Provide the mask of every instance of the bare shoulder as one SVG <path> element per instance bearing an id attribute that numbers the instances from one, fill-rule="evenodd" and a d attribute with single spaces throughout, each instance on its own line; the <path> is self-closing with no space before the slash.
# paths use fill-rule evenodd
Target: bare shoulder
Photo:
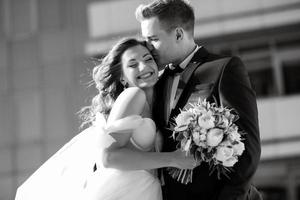
<path id="1" fill-rule="evenodd" d="M 146 101 L 146 97 L 145 92 L 141 89 L 137 87 L 131 87 L 126 89 L 119 95 L 120 96 L 116 99 L 126 99 L 136 101 L 140 101 L 144 102 Z"/>
<path id="2" fill-rule="evenodd" d="M 109 120 L 109 121 L 118 119 L 131 115 L 140 115 L 142 112 L 144 108 L 146 101 L 146 96 L 144 91 L 137 87 L 132 87 L 125 89 L 118 97 L 115 102 L 110 113 Z"/>
<path id="3" fill-rule="evenodd" d="M 132 87 L 125 89 L 119 96 L 116 100 L 115 104 L 123 104 L 123 106 L 127 106 L 134 105 L 140 107 L 138 106 L 142 106 L 144 107 L 146 101 L 146 97 L 145 92 L 141 89 L 137 87 Z"/>

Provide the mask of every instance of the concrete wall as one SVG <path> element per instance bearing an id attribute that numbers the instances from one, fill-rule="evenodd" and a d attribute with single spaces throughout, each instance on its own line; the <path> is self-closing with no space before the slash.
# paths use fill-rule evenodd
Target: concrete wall
<path id="1" fill-rule="evenodd" d="M 290 24 L 300 21 L 300 0 L 287 0 L 283 1 L 277 0 L 254 0 L 250 1 L 230 0 L 190 0 L 191 5 L 194 7 L 196 20 L 195 33 L 195 38 L 211 37 L 247 31 L 256 30 Z M 134 13 L 136 8 L 139 4 L 150 2 L 146 0 L 124 0 L 120 1 L 101 1 L 88 4 L 88 16 L 90 41 L 86 45 L 86 50 L 87 54 L 97 54 L 105 51 L 121 36 L 136 35 L 139 31 L 139 24 L 135 19 Z"/>
<path id="2" fill-rule="evenodd" d="M 88 38 L 87 27 L 86 7 L 87 1 L 77 0 L 0 0 L 0 200 L 13 199 L 16 187 L 64 143 L 78 132 L 79 125 L 76 113 L 84 103 L 87 94 L 84 93 L 84 86 L 80 83 L 82 74 L 87 70 L 86 56 L 84 52 L 84 45 Z"/>

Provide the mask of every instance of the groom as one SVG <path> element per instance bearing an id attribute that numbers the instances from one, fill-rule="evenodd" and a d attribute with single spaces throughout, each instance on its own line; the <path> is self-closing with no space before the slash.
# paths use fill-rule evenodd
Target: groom
<path id="1" fill-rule="evenodd" d="M 164 199 L 171 200 L 192 200 L 196 199 L 211 200 L 233 200 L 262 199 L 257 190 L 251 184 L 251 180 L 256 170 L 260 157 L 260 151 L 261 153 L 256 100 L 255 93 L 251 87 L 248 75 L 242 62 L 238 57 L 223 57 L 210 53 L 203 47 L 195 43 L 194 38 L 194 27 L 195 19 L 193 8 L 186 2 L 182 0 L 156 0 L 147 5 L 140 5 L 136 11 L 136 18 L 141 24 L 142 35 L 148 42 L 152 44 L 158 56 L 158 61 L 163 67 L 172 62 L 174 65 L 165 68 L 164 72 L 156 86 L 156 101 L 154 111 L 154 117 L 158 126 L 163 133 L 164 142 L 163 145 L 163 151 L 172 151 L 176 149 L 176 144 L 171 137 L 172 133 L 169 129 L 171 120 L 190 102 L 198 97 L 205 98 L 212 102 L 216 102 L 220 105 L 235 109 L 240 117 L 236 124 L 246 133 L 244 142 L 245 146 L 245 151 L 234 166 L 234 171 L 229 174 L 230 178 L 222 177 L 218 179 L 216 173 L 209 175 L 209 170 L 208 165 L 203 163 L 193 170 L 193 182 L 187 185 L 182 184 L 173 179 L 164 169 L 162 170 L 165 184 L 163 187 Z"/>

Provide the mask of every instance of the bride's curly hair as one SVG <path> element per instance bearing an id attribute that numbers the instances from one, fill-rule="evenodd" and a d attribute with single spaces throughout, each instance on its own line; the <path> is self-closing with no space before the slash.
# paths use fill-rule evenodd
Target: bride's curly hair
<path id="1" fill-rule="evenodd" d="M 92 75 L 93 83 L 98 91 L 98 94 L 93 98 L 90 106 L 83 107 L 79 112 L 79 116 L 82 121 L 81 128 L 92 125 L 96 118 L 96 113 L 101 113 L 108 116 L 115 101 L 119 94 L 124 90 L 124 86 L 122 85 L 120 80 L 123 72 L 122 69 L 121 57 L 126 50 L 132 47 L 140 45 L 144 46 L 149 49 L 150 53 L 155 54 L 153 51 L 154 49 L 146 42 L 142 40 L 134 38 L 123 38 L 113 46 L 113 47 L 105 57 L 101 60 L 99 65 L 97 65 L 93 68 Z"/>

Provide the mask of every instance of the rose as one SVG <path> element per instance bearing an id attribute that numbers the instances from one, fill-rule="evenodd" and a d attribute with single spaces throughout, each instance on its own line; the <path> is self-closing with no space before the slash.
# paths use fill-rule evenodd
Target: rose
<path id="1" fill-rule="evenodd" d="M 207 112 L 205 108 L 198 106 L 197 107 L 191 108 L 188 110 L 196 115 L 202 115 L 202 114 Z"/>
<path id="2" fill-rule="evenodd" d="M 193 113 L 186 111 L 184 111 L 180 113 L 175 119 L 176 124 L 177 126 L 173 129 L 176 131 L 182 131 L 187 129 L 188 125 L 193 118 Z"/>
<path id="3" fill-rule="evenodd" d="M 200 134 L 200 138 L 199 136 L 200 141 L 205 141 L 207 137 L 206 138 L 206 134 Z"/>
<path id="4" fill-rule="evenodd" d="M 201 128 L 208 129 L 213 128 L 215 125 L 214 120 L 215 122 L 215 117 L 214 117 L 212 112 L 210 111 L 206 111 L 208 112 L 203 112 L 201 116 L 199 116 L 198 120 L 198 124 Z"/>
<path id="5" fill-rule="evenodd" d="M 196 145 L 200 146 L 200 143 L 206 140 L 206 135 L 199 132 L 193 132 L 192 134 L 193 138 L 193 142 L 194 141 Z"/>
<path id="6" fill-rule="evenodd" d="M 226 146 L 221 145 L 223 146 L 219 146 L 218 145 L 217 150 L 214 156 L 216 159 L 217 160 L 221 161 L 222 162 L 227 160 L 232 157 L 233 157 L 233 152 L 234 154 L 233 148 Z"/>
<path id="7" fill-rule="evenodd" d="M 228 132 L 228 136 L 231 141 L 239 141 L 241 140 L 241 136 L 238 132 L 238 128 L 237 126 L 233 124 L 230 128 L 229 126 Z"/>
<path id="8" fill-rule="evenodd" d="M 232 157 L 228 159 L 224 161 L 223 160 L 223 164 L 222 162 L 223 166 L 227 167 L 231 167 L 235 165 L 234 164 L 238 161 L 236 157 Z"/>
<path id="9" fill-rule="evenodd" d="M 200 128 L 199 132 L 201 133 L 199 134 L 205 135 L 205 139 L 208 131 L 207 129 Z"/>
<path id="10" fill-rule="evenodd" d="M 245 150 L 245 146 L 244 143 L 243 143 L 239 141 L 238 142 L 238 143 L 233 145 L 234 154 L 238 155 L 242 155 L 243 151 Z"/>
<path id="11" fill-rule="evenodd" d="M 222 140 L 223 138 L 223 130 L 218 128 L 212 128 L 214 129 L 210 129 L 207 134 L 207 145 L 213 147 L 217 146 Z"/>
<path id="12" fill-rule="evenodd" d="M 222 145 L 217 147 L 217 150 L 214 156 L 215 159 L 221 162 L 222 162 L 223 165 L 227 167 L 232 167 L 237 161 L 237 159 L 233 156 L 234 152 L 233 148 L 232 148 L 229 146 Z"/>
<path id="13" fill-rule="evenodd" d="M 189 124 L 193 117 L 193 113 L 186 111 L 181 112 L 175 119 L 175 123 L 176 121 L 177 126 L 180 126 Z"/>

